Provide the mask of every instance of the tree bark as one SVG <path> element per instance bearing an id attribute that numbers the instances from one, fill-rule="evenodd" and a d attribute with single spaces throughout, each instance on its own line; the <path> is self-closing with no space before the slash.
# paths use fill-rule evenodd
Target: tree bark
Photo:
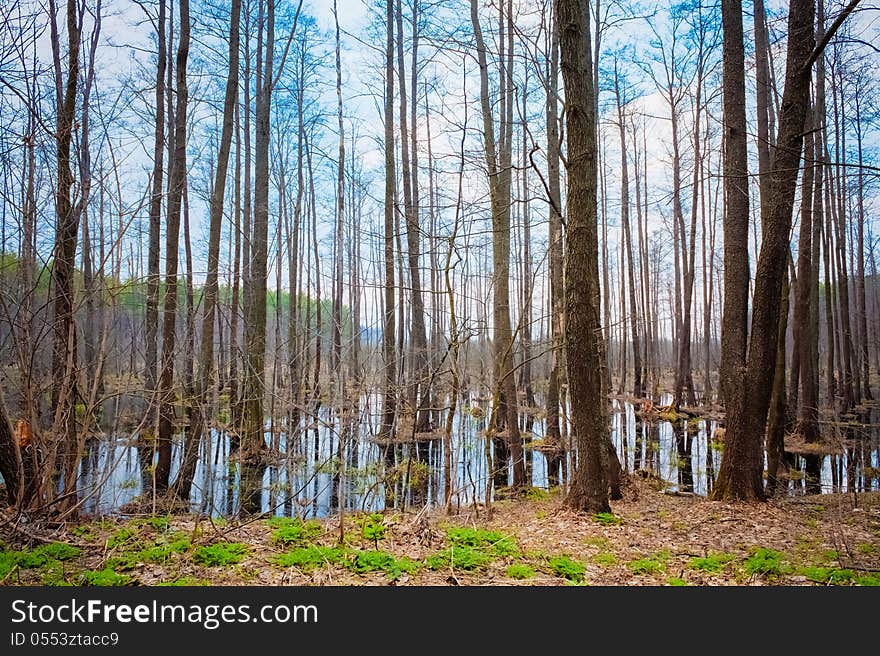
<path id="1" fill-rule="evenodd" d="M 630 302 L 629 317 L 633 350 L 633 367 L 634 371 L 633 396 L 638 399 L 643 395 L 642 358 L 639 326 L 640 322 L 636 292 L 635 274 L 636 270 L 633 254 L 633 241 L 629 215 L 630 206 L 629 199 L 628 157 L 626 139 L 626 125 L 617 64 L 615 59 L 614 81 L 621 152 L 621 224 L 623 232 L 627 271 L 629 298 Z"/>
<path id="2" fill-rule="evenodd" d="M 602 391 L 601 334 L 599 275 L 598 266 L 596 124 L 588 7 L 575 0 L 556 0 L 560 47 L 560 62 L 565 87 L 568 165 L 567 222 L 565 295 L 567 316 L 566 343 L 572 419 L 578 447 L 578 463 L 566 504 L 574 509 L 586 512 L 609 512 L 608 485 L 608 419 Z"/>
<path id="3" fill-rule="evenodd" d="M 187 76 L 187 64 L 190 41 L 189 0 L 179 0 L 180 16 L 179 42 L 176 58 L 176 101 L 174 135 L 174 158 L 171 164 L 166 229 L 166 261 L 162 335 L 162 351 L 158 394 L 159 410 L 158 459 L 156 464 L 154 484 L 157 492 L 163 493 L 168 489 L 171 466 L 172 439 L 175 417 L 174 366 L 176 347 L 176 332 L 178 281 L 178 257 L 181 210 L 184 187 L 186 183 L 187 107 L 188 99 Z"/>
<path id="4" fill-rule="evenodd" d="M 396 389 L 395 314 L 395 287 L 394 254 L 396 179 L 394 132 L 394 7 L 391 0 L 386 0 L 386 51 L 384 125 L 385 183 L 384 212 L 384 294 L 383 349 L 384 368 L 383 413 L 381 436 L 390 440 L 396 412 Z M 394 466 L 394 452 L 393 445 L 389 443 L 385 449 L 386 469 Z"/>
<path id="5" fill-rule="evenodd" d="M 209 427 L 209 390 L 212 384 L 214 361 L 214 326 L 218 293 L 218 274 L 220 243 L 227 175 L 228 171 L 239 79 L 239 44 L 241 0 L 232 0 L 229 33 L 229 67 L 224 97 L 223 118 L 218 157 L 210 203 L 209 236 L 206 279 L 203 294 L 203 316 L 201 326 L 198 379 L 196 385 L 196 397 L 193 402 L 192 425 L 185 445 L 183 461 L 174 487 L 178 498 L 189 500 L 202 435 Z"/>
<path id="6" fill-rule="evenodd" d="M 776 365 L 781 292 L 788 260 L 787 256 L 796 183 L 803 140 L 803 129 L 810 101 L 810 67 L 805 66 L 812 52 L 814 40 L 813 24 L 814 8 L 812 0 L 793 0 L 790 7 L 785 85 L 779 119 L 779 132 L 768 184 L 770 211 L 767 218 L 756 273 L 752 321 L 747 366 L 741 377 L 730 379 L 743 391 L 728 406 L 725 450 L 713 495 L 716 499 L 760 500 L 765 498 L 762 476 L 763 462 L 761 443 L 765 430 L 773 375 Z"/>
<path id="7" fill-rule="evenodd" d="M 480 94 L 485 156 L 489 179 L 490 201 L 492 217 L 493 246 L 492 250 L 494 290 L 493 301 L 493 339 L 496 397 L 493 430 L 499 430 L 502 421 L 507 434 L 504 446 L 499 439 L 495 443 L 497 454 L 495 465 L 496 485 L 501 484 L 501 473 L 506 484 L 507 448 L 513 463 L 513 489 L 525 486 L 525 474 L 522 445 L 517 418 L 517 398 L 513 373 L 513 338 L 510 319 L 510 270 L 510 211 L 512 108 L 513 98 L 511 66 L 512 58 L 501 45 L 501 56 L 508 62 L 502 67 L 501 84 L 500 138 L 496 147 L 494 122 L 489 95 L 487 52 L 479 21 L 477 0 L 471 0 L 471 18 L 475 34 L 480 72 Z M 503 33 L 503 9 L 500 24 Z M 508 34 L 512 39 L 512 28 Z"/>
<path id="8" fill-rule="evenodd" d="M 565 303 L 563 281 L 563 235 L 560 175 L 560 150 L 558 104 L 558 83 L 559 63 L 557 17 L 553 11 L 549 36 L 550 42 L 550 54 L 546 78 L 548 82 L 546 94 L 547 181 L 549 198 L 549 242 L 548 246 L 549 258 L 552 360 L 547 397 L 547 426 L 546 430 L 548 479 L 549 486 L 560 485 L 559 471 L 565 456 L 565 446 L 562 442 L 560 428 L 560 388 L 565 375 L 564 344 L 563 336 Z"/>
<path id="9" fill-rule="evenodd" d="M 737 383 L 741 378 L 745 362 L 748 325 L 749 260 L 748 253 L 749 208 L 745 102 L 744 49 L 741 0 L 722 0 L 723 56 L 724 162 L 725 211 L 723 217 L 724 247 L 724 290 L 721 339 L 720 389 L 726 405 L 736 403 Z"/>
<path id="10" fill-rule="evenodd" d="M 63 81 L 61 76 L 54 2 L 50 4 L 53 53 L 56 63 L 56 84 L 59 90 L 58 95 L 56 140 L 57 173 L 55 190 L 56 212 L 56 228 L 52 267 L 53 329 L 53 369 L 52 398 L 54 410 L 53 431 L 55 435 L 54 449 L 61 451 L 58 465 L 64 477 L 65 508 L 76 505 L 75 468 L 79 452 L 75 413 L 76 395 L 76 365 L 77 345 L 74 315 L 74 281 L 76 248 L 79 231 L 79 214 L 72 205 L 71 188 L 74 182 L 70 159 L 79 75 L 80 21 L 77 0 L 67 0 L 66 23 L 68 35 L 68 53 L 67 80 Z M 63 96 L 60 90 L 63 85 Z"/>

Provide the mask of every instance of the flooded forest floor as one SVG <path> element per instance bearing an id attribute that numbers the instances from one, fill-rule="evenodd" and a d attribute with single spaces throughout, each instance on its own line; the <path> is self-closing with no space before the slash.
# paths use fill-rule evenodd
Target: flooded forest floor
<path id="1" fill-rule="evenodd" d="M 12 530 L 12 516 L 0 515 L 0 585 L 628 585 L 880 585 L 880 491 L 782 498 L 758 505 L 728 504 L 697 497 L 664 493 L 650 480 L 635 480 L 633 499 L 613 503 L 613 514 L 589 516 L 564 509 L 561 494 L 532 489 L 524 497 L 493 502 L 491 516 L 479 505 L 449 516 L 440 509 L 346 515 L 342 543 L 338 516 L 307 520 L 280 517 L 235 520 L 190 516 L 102 519 L 52 530 L 27 525 Z"/>

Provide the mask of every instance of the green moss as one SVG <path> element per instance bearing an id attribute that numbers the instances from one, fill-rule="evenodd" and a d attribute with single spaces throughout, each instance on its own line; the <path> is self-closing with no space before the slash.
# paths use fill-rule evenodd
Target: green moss
<path id="1" fill-rule="evenodd" d="M 480 550 L 465 546 L 456 546 L 454 544 L 434 555 L 430 556 L 426 559 L 426 564 L 431 570 L 456 569 L 470 571 L 481 569 L 487 566 L 491 560 L 490 556 Z"/>
<path id="2" fill-rule="evenodd" d="M 573 560 L 566 556 L 553 557 L 548 561 L 548 565 L 553 573 L 558 576 L 574 582 L 583 582 L 586 569 L 582 563 Z"/>
<path id="3" fill-rule="evenodd" d="M 858 585 L 863 586 L 880 586 L 880 575 L 876 574 L 866 574 L 858 577 L 857 581 Z"/>
<path id="4" fill-rule="evenodd" d="M 750 575 L 762 575 L 770 577 L 775 577 L 790 573 L 793 569 L 791 565 L 788 561 L 784 553 L 771 549 L 763 547 L 753 548 L 751 555 L 743 563 L 744 571 Z"/>
<path id="5" fill-rule="evenodd" d="M 514 556 L 520 555 L 515 539 L 511 536 L 507 536 L 499 532 L 477 528 L 463 527 L 452 527 L 447 530 L 447 537 L 450 543 L 458 547 L 468 547 L 485 551 L 501 557 Z"/>
<path id="6" fill-rule="evenodd" d="M 606 512 L 601 512 L 593 515 L 593 520 L 598 523 L 605 526 L 614 526 L 622 524 L 623 520 L 612 513 Z"/>
<path id="7" fill-rule="evenodd" d="M 30 550 L 9 550 L 0 552 L 0 580 L 4 579 L 14 568 L 23 569 L 40 569 L 52 564 L 78 557 L 82 554 L 82 549 L 63 543 L 49 543 Z"/>
<path id="8" fill-rule="evenodd" d="M 361 520 L 361 534 L 363 538 L 376 544 L 381 540 L 385 538 L 386 527 L 384 523 L 384 516 L 380 513 L 372 513 Z"/>
<path id="9" fill-rule="evenodd" d="M 127 526 L 123 526 L 123 527 L 114 532 L 107 540 L 107 549 L 112 549 L 129 546 L 138 539 L 138 531 L 131 527 Z"/>
<path id="10" fill-rule="evenodd" d="M 674 587 L 685 587 L 689 584 L 682 578 L 678 577 L 668 577 L 666 581 L 667 585 Z"/>
<path id="11" fill-rule="evenodd" d="M 518 564 L 512 564 L 507 568 L 506 573 L 508 577 L 518 580 L 524 580 L 532 578 L 536 575 L 534 568 L 529 565 L 520 563 Z"/>
<path id="12" fill-rule="evenodd" d="M 608 549 L 610 543 L 607 537 L 601 536 L 592 536 L 585 539 L 584 542 L 586 545 L 596 547 L 602 549 Z"/>
<path id="13" fill-rule="evenodd" d="M 209 586 L 210 582 L 206 579 L 200 579 L 189 576 L 184 576 L 172 580 L 160 582 L 156 584 L 159 587 L 182 587 L 205 586 Z"/>
<path id="14" fill-rule="evenodd" d="M 202 546 L 198 548 L 195 552 L 193 557 L 195 562 L 201 564 L 208 566 L 226 566 L 240 562 L 248 552 L 248 548 L 245 544 L 225 542 Z"/>
<path id="15" fill-rule="evenodd" d="M 551 494 L 549 491 L 542 488 L 533 487 L 524 488 L 523 495 L 527 500 L 540 501 L 550 498 Z"/>
<path id="16" fill-rule="evenodd" d="M 169 529 L 170 525 L 169 517 L 159 516 L 157 517 L 151 517 L 141 521 L 138 523 L 144 526 L 148 526 L 158 531 L 165 531 Z"/>
<path id="17" fill-rule="evenodd" d="M 72 585 L 67 579 L 65 575 L 63 562 L 57 561 L 45 566 L 42 571 L 41 580 L 42 585 L 49 586 L 68 586 Z"/>
<path id="18" fill-rule="evenodd" d="M 857 544 L 857 549 L 858 553 L 865 555 L 873 554 L 876 550 L 876 545 L 869 542 Z"/>
<path id="19" fill-rule="evenodd" d="M 96 538 L 97 534 L 94 527 L 89 524 L 83 524 L 70 529 L 70 534 L 76 537 L 86 540 L 92 540 Z"/>
<path id="20" fill-rule="evenodd" d="M 322 526 L 319 522 L 312 520 L 305 522 L 299 518 L 274 517 L 268 521 L 269 525 L 275 529 L 272 534 L 272 540 L 277 544 L 288 546 L 301 544 L 309 542 L 320 536 L 323 530 Z"/>
<path id="21" fill-rule="evenodd" d="M 734 555 L 726 553 L 713 552 L 704 557 L 696 557 L 691 559 L 688 564 L 689 568 L 711 573 L 720 573 L 729 563 L 735 559 Z"/>
<path id="22" fill-rule="evenodd" d="M 189 537 L 180 532 L 172 535 L 168 540 L 162 540 L 158 541 L 152 546 L 141 550 L 136 556 L 137 560 L 144 562 L 159 563 L 167 562 L 173 555 L 187 552 L 191 547 L 191 543 Z"/>
<path id="23" fill-rule="evenodd" d="M 47 560 L 55 560 L 62 561 L 71 559 L 79 556 L 83 553 L 80 548 L 64 543 L 52 543 L 43 545 L 32 550 L 31 554 L 35 557 Z"/>
<path id="24" fill-rule="evenodd" d="M 283 567 L 296 567 L 304 571 L 309 571 L 330 564 L 338 564 L 342 562 L 345 554 L 341 548 L 326 547 L 315 545 L 310 545 L 306 547 L 297 548 L 277 556 L 273 562 Z"/>
<path id="25" fill-rule="evenodd" d="M 604 567 L 609 567 L 617 564 L 617 558 L 614 553 L 606 552 L 600 552 L 590 557 L 591 563 Z"/>
<path id="26" fill-rule="evenodd" d="M 825 585 L 844 585 L 853 583 L 858 579 L 852 570 L 846 569 L 819 567 L 806 567 L 798 570 L 799 573 L 805 576 L 809 580 L 813 582 Z"/>
<path id="27" fill-rule="evenodd" d="M 661 573 L 665 571 L 666 563 L 670 559 L 670 554 L 668 550 L 663 550 L 647 556 L 630 562 L 626 565 L 634 575 L 645 575 Z"/>
<path id="28" fill-rule="evenodd" d="M 396 559 L 392 554 L 382 551 L 359 551 L 349 563 L 349 568 L 353 571 L 360 574 L 375 571 L 384 571 L 390 580 L 396 580 L 405 573 L 409 574 L 414 573 L 420 568 L 421 564 L 407 557 Z"/>
<path id="29" fill-rule="evenodd" d="M 82 585 L 107 587 L 112 586 L 122 586 L 131 584 L 133 581 L 130 576 L 119 574 L 111 569 L 107 568 L 102 570 L 88 570 L 80 573 L 79 580 Z"/>

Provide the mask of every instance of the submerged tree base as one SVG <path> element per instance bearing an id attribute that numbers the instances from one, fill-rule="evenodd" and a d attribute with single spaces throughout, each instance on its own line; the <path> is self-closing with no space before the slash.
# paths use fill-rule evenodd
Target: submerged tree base
<path id="1" fill-rule="evenodd" d="M 611 511 L 588 514 L 567 510 L 559 492 L 536 493 L 494 503 L 491 520 L 480 506 L 448 518 L 441 508 L 423 512 L 345 515 L 345 541 L 339 545 L 338 517 L 317 520 L 275 517 L 239 522 L 218 518 L 171 516 L 119 519 L 105 518 L 61 528 L 31 524 L 26 533 L 12 531 L 13 522 L 1 522 L 0 585 L 303 585 L 580 585 L 879 585 L 880 492 L 807 496 L 774 500 L 760 506 L 717 502 L 697 497 L 665 494 L 648 480 L 635 479 L 639 499 L 614 503 Z"/>

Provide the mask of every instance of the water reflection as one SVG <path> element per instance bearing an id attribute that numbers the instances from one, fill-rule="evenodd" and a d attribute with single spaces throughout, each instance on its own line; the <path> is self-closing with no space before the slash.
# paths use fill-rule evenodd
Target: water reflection
<path id="1" fill-rule="evenodd" d="M 233 452 L 234 436 L 217 429 L 201 442 L 191 498 L 193 510 L 209 515 L 232 515 L 262 512 L 307 517 L 334 514 L 341 503 L 349 511 L 373 511 L 389 507 L 443 505 L 445 485 L 443 470 L 445 444 L 439 433 L 415 442 L 386 445 L 377 443 L 378 416 L 374 424 L 366 413 L 342 427 L 329 410 L 323 410 L 318 420 L 294 427 L 276 426 L 265 435 L 276 457 L 260 465 L 242 465 Z M 663 481 L 669 490 L 700 495 L 710 494 L 720 466 L 723 444 L 716 436 L 717 421 L 695 417 L 675 422 L 641 416 L 630 402 L 614 401 L 611 419 L 612 439 L 623 467 Z M 793 455 L 786 491 L 795 494 L 880 489 L 880 433 L 869 415 L 863 425 L 838 429 L 829 439 L 841 443 L 840 452 L 830 455 Z M 149 476 L 142 476 L 141 458 L 145 449 L 139 449 L 135 439 L 121 437 L 87 441 L 80 471 L 80 493 L 85 512 L 102 514 L 114 511 L 143 494 L 150 494 Z M 476 401 L 459 404 L 462 409 L 453 420 L 452 440 L 453 507 L 460 508 L 484 500 L 489 475 L 485 443 L 486 413 L 473 412 Z M 548 488 L 547 458 L 538 447 L 529 451 L 528 481 L 535 487 Z M 182 458 L 182 436 L 173 440 L 172 479 Z M 532 434 L 539 438 L 544 435 L 544 419 L 533 417 Z"/>

